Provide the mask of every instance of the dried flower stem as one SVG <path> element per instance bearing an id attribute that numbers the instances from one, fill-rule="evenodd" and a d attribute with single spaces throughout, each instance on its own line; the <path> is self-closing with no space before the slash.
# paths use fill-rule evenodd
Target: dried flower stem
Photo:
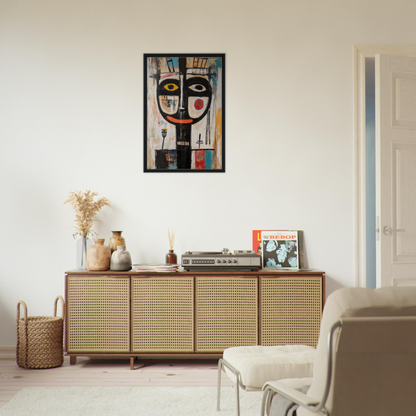
<path id="1" fill-rule="evenodd" d="M 175 231 L 173 229 L 171 233 L 168 227 L 168 236 L 170 248 L 170 250 L 173 250 L 174 240 L 175 235 Z"/>
<path id="2" fill-rule="evenodd" d="M 76 227 L 77 232 L 73 234 L 74 239 L 78 235 L 86 238 L 90 234 L 95 233 L 92 229 L 93 223 L 98 212 L 105 206 L 111 206 L 110 201 L 104 197 L 100 198 L 96 201 L 94 201 L 94 197 L 99 193 L 86 190 L 83 195 L 80 191 L 70 192 L 68 199 L 64 203 L 70 203 L 74 209 L 76 217 Z"/>

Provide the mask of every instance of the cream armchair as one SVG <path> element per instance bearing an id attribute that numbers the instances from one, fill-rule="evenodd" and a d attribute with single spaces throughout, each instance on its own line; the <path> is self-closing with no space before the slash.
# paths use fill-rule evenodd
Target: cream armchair
<path id="1" fill-rule="evenodd" d="M 266 383 L 263 388 L 264 392 L 261 415 L 282 416 L 282 396 L 299 405 L 295 415 L 300 416 L 327 415 L 332 416 L 403 416 L 416 415 L 416 287 L 390 287 L 373 290 L 361 288 L 352 288 L 340 289 L 329 296 L 325 306 L 321 324 L 320 336 L 316 352 L 312 379 L 286 379 Z M 310 385 L 306 394 L 298 390 Z"/>

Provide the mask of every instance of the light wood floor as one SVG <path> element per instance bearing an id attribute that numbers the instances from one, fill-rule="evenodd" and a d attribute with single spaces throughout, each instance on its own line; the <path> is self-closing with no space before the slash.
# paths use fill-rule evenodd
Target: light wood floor
<path id="1" fill-rule="evenodd" d="M 5 405 L 9 401 L 23 388 L 40 386 L 45 387 L 101 386 L 217 386 L 217 359 L 157 359 L 135 360 L 135 370 L 130 370 L 129 358 L 96 358 L 78 357 L 76 365 L 70 365 L 67 356 L 63 365 L 54 369 L 28 370 L 17 366 L 13 356 L 5 358 L 0 358 L 0 407 Z M 233 385 L 232 381 L 223 372 L 222 379 L 222 385 Z"/>

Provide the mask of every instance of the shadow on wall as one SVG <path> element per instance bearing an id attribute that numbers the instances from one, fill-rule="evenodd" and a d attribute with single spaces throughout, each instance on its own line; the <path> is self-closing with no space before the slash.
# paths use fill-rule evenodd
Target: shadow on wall
<path id="1" fill-rule="evenodd" d="M 325 280 L 326 282 L 325 295 L 327 299 L 328 295 L 335 291 L 339 289 L 344 288 L 344 286 L 342 285 L 336 280 L 332 278 L 327 274 L 325 274 Z"/>
<path id="2" fill-rule="evenodd" d="M 11 316 L 10 312 L 7 308 L 2 299 L 0 299 L 0 326 L 2 334 L 14 334 L 13 339 L 0 339 L 0 347 L 8 346 L 16 346 L 16 323 L 17 315 Z M 17 307 L 17 302 L 16 305 Z"/>

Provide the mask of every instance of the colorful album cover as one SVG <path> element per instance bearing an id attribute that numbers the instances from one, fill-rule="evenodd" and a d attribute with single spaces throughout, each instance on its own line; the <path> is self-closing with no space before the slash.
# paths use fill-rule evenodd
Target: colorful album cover
<path id="1" fill-rule="evenodd" d="M 301 269 L 304 267 L 303 262 L 303 231 L 297 230 L 253 230 L 253 250 L 262 256 L 262 268 L 269 268 Z"/>
<path id="2" fill-rule="evenodd" d="M 253 230 L 252 241 L 252 250 L 254 250 L 256 254 L 262 255 L 262 243 L 261 245 L 262 238 L 261 234 L 263 230 Z"/>

